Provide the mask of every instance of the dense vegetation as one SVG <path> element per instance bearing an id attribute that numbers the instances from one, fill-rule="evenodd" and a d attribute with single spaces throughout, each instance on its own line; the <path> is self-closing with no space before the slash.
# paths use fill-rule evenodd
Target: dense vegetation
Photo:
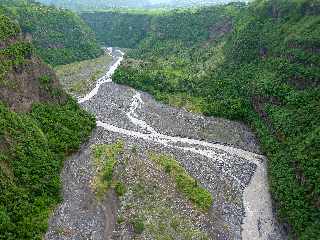
<path id="1" fill-rule="evenodd" d="M 175 11 L 162 16 L 153 16 L 147 37 L 140 43 L 139 48 L 130 52 L 129 57 L 115 74 L 114 80 L 152 93 L 157 99 L 182 106 L 211 115 L 244 121 L 255 130 L 261 142 L 263 150 L 268 157 L 269 176 L 272 195 L 275 200 L 279 217 L 288 224 L 291 237 L 298 239 L 318 239 L 320 228 L 320 184 L 320 79 L 320 2 L 315 0 L 256 0 L 248 6 L 234 4 L 223 7 L 216 7 L 193 11 Z"/>
<path id="2" fill-rule="evenodd" d="M 55 81 L 54 75 L 43 75 L 36 77 L 38 73 L 44 72 L 51 73 L 45 65 L 39 64 L 38 59 L 34 54 L 34 49 L 32 45 L 21 37 L 19 26 L 4 15 L 0 15 L 0 77 L 0 195 L 0 239 L 12 240 L 21 239 L 41 239 L 47 228 L 48 218 L 56 204 L 60 201 L 60 181 L 59 177 L 64 158 L 79 147 L 82 142 L 87 138 L 95 124 L 94 118 L 80 108 L 76 102 L 65 94 L 59 87 Z M 34 100 L 32 108 L 28 111 L 23 108 L 25 99 L 19 96 L 21 87 L 31 87 L 36 91 L 28 94 L 28 100 L 38 99 L 38 101 Z M 4 97 L 5 92 L 18 94 L 17 98 L 10 99 L 16 102 L 8 104 Z M 22 105 L 23 112 L 15 112 L 11 109 L 16 105 Z M 18 81 L 22 75 L 29 80 L 22 83 Z M 15 76 L 13 82 L 8 82 L 9 76 Z M 17 82 L 23 86 L 16 86 Z M 47 100 L 41 102 L 42 97 Z M 35 71 L 28 71 L 35 68 Z"/>
<path id="3" fill-rule="evenodd" d="M 96 34 L 98 40 L 110 46 L 116 46 L 124 48 L 137 48 L 142 41 L 147 42 L 149 46 L 140 45 L 140 50 L 147 49 L 154 44 L 162 44 L 165 50 L 168 44 L 172 47 L 176 44 L 180 44 L 178 41 L 188 42 L 190 46 L 197 41 L 208 39 L 210 32 L 206 30 L 212 27 L 212 23 L 217 22 L 224 16 L 218 12 L 222 8 L 218 8 L 212 9 L 203 9 L 201 12 L 196 9 L 192 10 L 195 14 L 190 14 L 190 10 L 177 9 L 173 11 L 157 10 L 146 10 L 148 11 L 129 9 L 131 10 L 114 10 L 94 12 L 82 12 L 81 16 L 84 20 L 93 30 Z M 184 31 L 176 31 L 177 21 L 182 25 L 178 26 Z M 154 46 L 153 50 L 157 49 L 161 49 L 161 46 Z M 165 41 L 171 41 L 169 44 Z"/>
<path id="4" fill-rule="evenodd" d="M 105 43 L 108 46 L 115 46 L 125 48 L 133 48 L 137 47 L 141 40 L 145 38 L 149 28 L 151 16 L 148 14 L 143 13 L 139 14 L 126 12 L 116 11 L 107 11 L 105 12 L 87 12 L 81 13 L 81 16 L 84 20 L 93 30 L 96 34 L 98 41 Z M 104 30 L 108 28 L 108 31 Z"/>
<path id="5" fill-rule="evenodd" d="M 112 45 L 137 49 L 129 51 L 129 57 L 114 76 L 114 80 L 152 93 L 157 99 L 209 115 L 244 121 L 254 129 L 259 137 L 263 149 L 268 158 L 270 185 L 280 219 L 288 224 L 291 237 L 297 239 L 317 239 L 320 232 L 320 83 L 320 4 L 318 0 L 256 0 L 248 6 L 240 4 L 188 10 L 177 10 L 154 14 L 117 11 L 113 12 L 83 13 L 83 17 L 98 35 L 99 41 Z M 53 207 L 59 200 L 59 173 L 64 157 L 76 149 L 89 134 L 94 125 L 94 119 L 86 113 L 53 82 L 52 76 L 44 75 L 36 79 L 41 85 L 41 94 L 47 95 L 46 100 L 34 103 L 30 111 L 22 113 L 14 112 L 2 96 L 3 90 L 17 91 L 17 87 L 9 76 L 17 75 L 35 63 L 33 56 L 35 50 L 48 64 L 57 65 L 98 56 L 101 52 L 92 32 L 81 19 L 69 11 L 48 7 L 26 0 L 0 0 L 0 4 L 7 7 L 0 10 L 0 109 L 0 239 L 40 239 L 47 226 L 47 219 Z M 26 38 L 32 37 L 35 47 L 20 34 L 20 27 L 10 19 L 17 19 Z"/>
<path id="6" fill-rule="evenodd" d="M 36 49 L 37 54 L 46 62 L 53 65 L 59 65 L 81 60 L 94 58 L 102 54 L 102 52 L 91 29 L 87 26 L 79 16 L 70 11 L 42 5 L 33 1 L 13 0 L 0 0 L 0 5 L 6 6 L 6 13 L 19 21 L 23 33 L 32 39 Z"/>

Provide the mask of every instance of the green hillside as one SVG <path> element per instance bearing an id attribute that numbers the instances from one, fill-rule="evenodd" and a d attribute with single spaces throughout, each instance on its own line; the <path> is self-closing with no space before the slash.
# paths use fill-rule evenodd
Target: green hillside
<path id="1" fill-rule="evenodd" d="M 171 11 L 158 9 L 147 10 L 139 9 L 111 9 L 107 11 L 83 12 L 79 16 L 92 28 L 96 35 L 98 40 L 109 46 L 116 46 L 124 48 L 137 48 L 142 41 L 147 42 L 150 46 L 153 44 L 162 44 L 167 48 L 167 41 L 181 41 L 188 42 L 189 46 L 198 41 L 203 41 L 209 37 L 211 25 L 224 15 L 217 12 L 224 9 L 220 7 L 215 8 L 205 8 L 199 11 L 199 9 L 179 9 Z M 149 47 L 140 45 L 140 50 L 149 49 Z M 177 23 L 181 29 L 177 31 Z M 191 10 L 194 14 L 190 14 Z M 159 48 L 154 46 L 154 49 Z"/>
<path id="2" fill-rule="evenodd" d="M 145 38 L 149 28 L 152 15 L 148 14 L 144 12 L 139 13 L 135 12 L 125 12 L 117 10 L 112 11 L 98 12 L 85 12 L 81 13 L 81 16 L 86 23 L 93 29 L 99 42 L 103 42 L 108 46 L 114 46 L 126 48 L 133 48 L 137 47 L 141 40 Z"/>
<path id="3" fill-rule="evenodd" d="M 0 0 L 0 5 L 8 7 L 6 13 L 19 21 L 23 33 L 32 39 L 35 46 L 37 54 L 47 63 L 54 65 L 60 65 L 82 60 L 94 58 L 101 55 L 102 52 L 91 29 L 83 22 L 79 16 L 72 12 L 67 10 L 58 9 L 54 7 L 49 7 L 30 1 L 16 0 L 12 1 L 4 0 Z"/>
<path id="4" fill-rule="evenodd" d="M 129 52 L 129 56 L 113 77 L 116 82 L 130 85 L 136 88 L 150 92 L 158 99 L 174 105 L 180 106 L 212 116 L 220 116 L 245 122 L 254 129 L 260 140 L 263 150 L 268 157 L 269 176 L 272 195 L 275 201 L 279 218 L 288 225 L 288 229 L 293 239 L 317 239 L 320 232 L 320 187 L 319 183 L 320 179 L 320 70 L 320 2 L 315 0 L 256 0 L 248 6 L 236 4 L 220 7 L 215 7 L 198 10 L 171 12 L 163 16 L 157 16 L 152 19 L 147 36 L 140 44 L 138 48 Z"/>
<path id="5" fill-rule="evenodd" d="M 256 0 L 249 4 L 237 3 L 220 6 L 165 11 L 119 10 L 92 12 L 83 12 L 80 17 L 70 11 L 41 5 L 30 0 L 0 0 L 0 224 L 0 239 L 42 239 L 47 227 L 49 215 L 60 200 L 60 185 L 59 174 L 65 157 L 77 149 L 88 136 L 95 125 L 93 117 L 79 108 L 78 104 L 63 91 L 55 74 L 41 59 L 52 65 L 60 65 L 99 56 L 101 52 L 98 41 L 108 45 L 129 48 L 126 58 L 113 77 L 114 81 L 151 93 L 158 100 L 210 116 L 216 116 L 244 122 L 254 130 L 259 138 L 262 149 L 268 158 L 268 168 L 270 188 L 278 216 L 289 233 L 291 239 L 313 240 L 319 238 L 320 230 L 320 32 L 320 0 Z"/>
<path id="6" fill-rule="evenodd" d="M 49 215 L 60 200 L 60 171 L 65 157 L 77 149 L 88 136 L 95 125 L 95 121 L 93 117 L 79 108 L 78 104 L 62 90 L 53 71 L 36 56 L 33 45 L 20 34 L 20 25 L 2 14 L 8 10 L 0 8 L 0 138 L 0 239 L 6 240 L 29 239 L 41 239 L 47 229 Z"/>

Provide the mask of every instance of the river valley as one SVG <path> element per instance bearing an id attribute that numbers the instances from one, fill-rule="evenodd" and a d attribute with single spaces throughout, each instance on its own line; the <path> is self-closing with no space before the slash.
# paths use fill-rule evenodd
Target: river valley
<path id="1" fill-rule="evenodd" d="M 261 154 L 256 138 L 244 124 L 219 118 L 206 117 L 188 112 L 183 109 L 174 108 L 158 102 L 148 94 L 129 87 L 113 83 L 111 77 L 121 62 L 124 54 L 119 49 L 109 48 L 109 52 L 113 57 L 113 61 L 104 77 L 100 78 L 91 92 L 78 100 L 82 107 L 95 115 L 97 119 L 97 127 L 88 142 L 82 146 L 81 150 L 66 161 L 62 174 L 63 186 L 63 201 L 54 212 L 50 220 L 46 240 L 69 239 L 152 239 L 147 233 L 137 237 L 130 232 L 130 228 L 120 227 L 116 216 L 122 209 L 121 203 L 111 190 L 103 201 L 97 201 L 91 187 L 96 170 L 91 161 L 91 146 L 97 144 L 111 144 L 120 139 L 124 141 L 124 151 L 128 152 L 134 147 L 139 154 L 140 159 L 146 159 L 150 151 L 171 155 L 206 189 L 212 194 L 213 203 L 208 213 L 198 212 L 189 207 L 187 202 L 182 202 L 177 207 L 183 216 L 191 219 L 192 224 L 205 233 L 208 239 L 219 239 L 270 240 L 283 239 L 280 228 L 275 218 L 268 186 L 266 163 L 267 159 Z"/>

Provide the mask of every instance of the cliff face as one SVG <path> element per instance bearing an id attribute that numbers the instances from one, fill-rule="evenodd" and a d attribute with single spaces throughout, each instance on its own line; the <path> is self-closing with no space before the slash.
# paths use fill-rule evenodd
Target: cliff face
<path id="1" fill-rule="evenodd" d="M 42 102 L 49 102 L 60 103 L 65 102 L 66 96 L 63 92 L 59 90 L 60 86 L 58 80 L 53 71 L 38 58 L 32 55 L 29 60 L 27 58 L 25 63 L 19 66 L 14 66 L 11 71 L 8 72 L 5 77 L 6 79 L 13 86 L 0 85 L 0 100 L 6 103 L 10 110 L 17 112 L 26 112 L 30 111 L 32 104 Z M 49 81 L 47 86 L 44 81 Z"/>
<path id="2" fill-rule="evenodd" d="M 13 111 L 22 112 L 26 112 L 30 110 L 33 103 L 40 102 L 48 102 L 61 103 L 66 100 L 66 96 L 60 89 L 59 82 L 54 72 L 35 55 L 31 43 L 22 36 L 18 25 L 10 21 L 8 17 L 2 16 L 0 30 L 2 34 L 0 44 L 0 62 L 1 66 L 0 73 L 0 100 L 8 106 Z"/>

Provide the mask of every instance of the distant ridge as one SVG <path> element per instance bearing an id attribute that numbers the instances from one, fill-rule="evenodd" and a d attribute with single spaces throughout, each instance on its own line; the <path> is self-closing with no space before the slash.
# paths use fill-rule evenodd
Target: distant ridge
<path id="1" fill-rule="evenodd" d="M 134 0 L 94 0 L 90 1 L 84 0 L 72 0 L 68 1 L 60 0 L 37 0 L 42 3 L 49 5 L 53 5 L 78 11 L 106 9 L 107 8 L 170 8 L 185 7 L 189 7 L 203 5 L 226 4 L 235 1 L 231 0 L 138 0 L 140 1 Z M 247 2 L 247 0 L 238 0 L 238 2 Z"/>

